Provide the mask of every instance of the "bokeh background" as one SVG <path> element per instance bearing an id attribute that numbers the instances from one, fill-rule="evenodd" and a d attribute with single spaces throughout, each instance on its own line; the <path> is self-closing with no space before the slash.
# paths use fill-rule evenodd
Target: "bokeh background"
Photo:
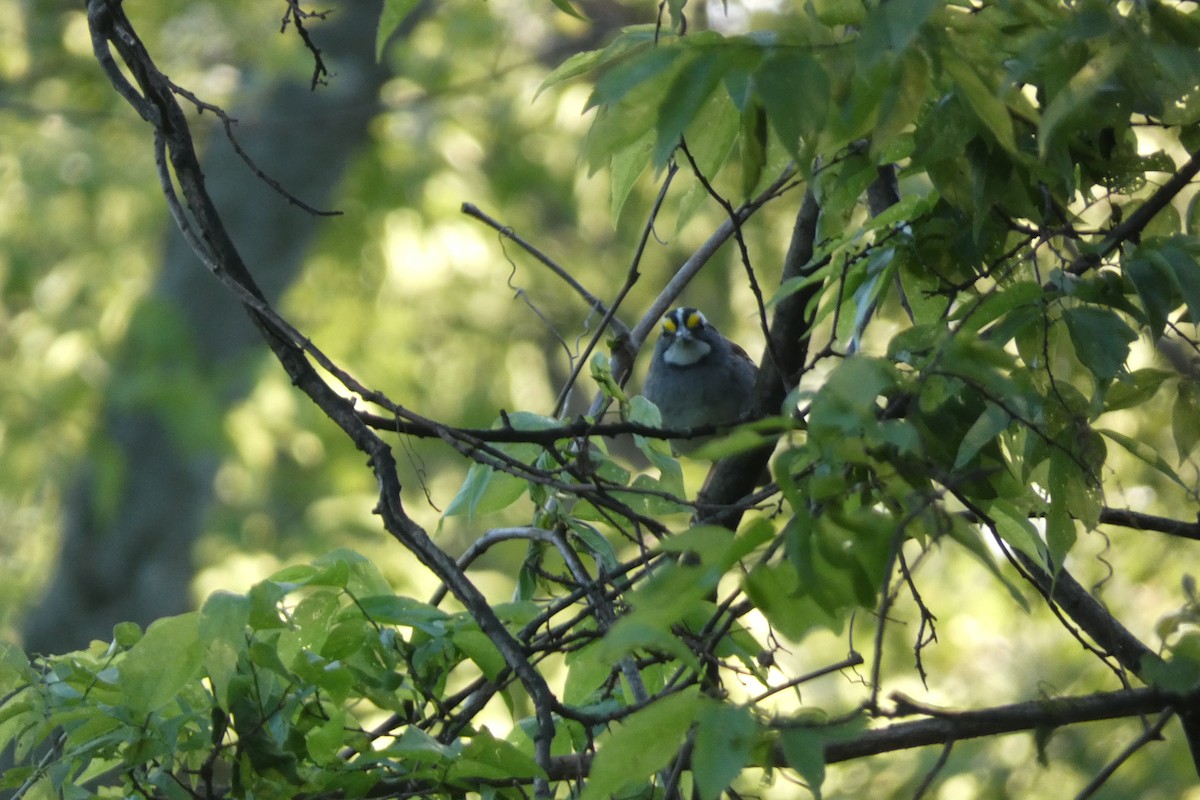
<path id="1" fill-rule="evenodd" d="M 373 558 L 401 593 L 427 597 L 432 585 L 371 517 L 375 486 L 362 455 L 286 381 L 232 297 L 223 292 L 176 235 L 158 189 L 149 130 L 109 86 L 95 63 L 81 3 L 0 1 L 0 635 L 34 651 L 61 652 L 110 635 L 112 624 L 182 611 L 218 588 L 241 590 L 280 567 L 347 545 Z M 355 377 L 419 413 L 464 426 L 490 425 L 501 409 L 547 413 L 596 317 L 559 279 L 459 209 L 470 201 L 533 242 L 603 298 L 622 284 L 656 187 L 655 175 L 642 176 L 619 219 L 612 219 L 609 177 L 581 163 L 588 86 L 574 82 L 537 94 L 547 73 L 573 52 L 599 46 L 620 26 L 654 19 L 651 3 L 585 2 L 588 25 L 529 0 L 425 4 L 376 61 L 377 1 L 347 0 L 308 25 L 332 75 L 312 89 L 313 62 L 290 26 L 280 33 L 284 3 L 126 1 L 126 9 L 164 73 L 238 119 L 234 132 L 255 163 L 299 199 L 340 216 L 313 216 L 266 187 L 231 150 L 213 113 L 191 115 L 212 190 L 253 273 L 286 316 Z M 921 567 L 926 602 L 940 618 L 939 643 L 924 653 L 935 691 L 925 692 L 912 668 L 911 629 L 895 624 L 889 646 L 889 688 L 962 708 L 1112 687 L 1112 679 L 1040 609 L 1028 615 L 973 562 L 937 552 Z M 1054 797 L 1082 783 L 1139 731 L 1132 723 L 1057 733 L 1045 766 L 1030 735 L 957 747 L 936 797 Z M 1184 603 L 1181 581 L 1196 560 L 1183 543 L 1153 534 L 1117 531 L 1085 538 L 1071 565 L 1149 643 L 1157 621 Z M 461 459 L 441 443 L 396 439 L 409 512 L 456 553 L 493 522 L 442 517 L 466 471 Z M 723 217 L 711 203 L 681 217 L 696 186 L 681 177 L 655 232 L 622 318 L 633 322 L 675 268 Z M 684 296 L 757 355 L 761 347 L 752 298 L 735 253 L 726 247 Z M 1185 747 L 1172 729 L 1172 742 L 1143 753 L 1096 796 L 1200 798 Z M 887 797 L 912 790 L 938 755 L 931 750 L 850 764 L 831 774 L 827 797 Z M 1187 518 L 1188 496 L 1136 461 L 1121 469 L 1110 504 Z M 762 284 L 774 284 L 799 193 L 746 226 Z M 472 573 L 498 600 L 510 593 L 515 547 L 498 549 Z M 1171 454 L 1168 397 L 1158 413 L 1113 424 Z M 851 707 L 866 676 L 850 675 L 808 690 L 806 701 Z M 695 24 L 744 29 L 757 13 L 740 2 L 695 10 Z M 846 638 L 817 634 L 793 657 L 816 668 L 845 652 Z M 1139 342 L 1138 363 L 1156 363 L 1154 349 Z M 585 378 L 574 401 L 584 406 L 595 387 Z M 1180 471 L 1195 486 L 1194 463 Z"/>
<path id="2" fill-rule="evenodd" d="M 283 565 L 346 544 L 376 556 L 402 589 L 413 576 L 370 516 L 374 484 L 358 453 L 287 383 L 237 305 L 204 270 L 175 231 L 159 192 L 149 130 L 109 86 L 94 61 L 84 11 L 71 5 L 4 1 L 0 149 L 0 354 L 7 377 L 0 386 L 0 531 L 3 542 L 0 624 L 34 650 L 60 651 L 109 634 L 113 622 L 176 612 L 217 587 L 240 588 Z M 315 217 L 262 184 L 233 151 L 213 113 L 191 115 L 210 187 L 255 277 L 290 319 L 354 376 L 417 412 L 459 425 L 490 426 L 501 409 L 547 413 L 597 317 L 561 280 L 459 208 L 468 201 L 530 240 L 603 298 L 623 283 L 656 184 L 647 174 L 614 224 L 607 174 L 592 175 L 580 157 L 587 86 L 571 85 L 536 95 L 539 84 L 569 53 L 597 46 L 620 25 L 651 19 L 651 7 L 591 4 L 592 25 L 528 2 L 420 8 L 377 63 L 375 38 L 380 6 L 366 0 L 336 4 L 326 19 L 307 22 L 331 74 L 313 90 L 313 61 L 290 26 L 280 33 L 283 5 L 204 2 L 173 7 L 132 1 L 127 11 L 166 75 L 238 120 L 233 132 L 257 166 L 305 204 L 342 214 Z M 411 513 L 434 529 L 464 475 L 460 459 L 441 444 L 398 440 Z M 623 317 L 632 322 L 719 217 L 702 210 L 680 229 L 668 206 Z M 761 345 L 741 271 L 724 251 L 685 297 L 753 348 Z M 765 246 L 762 263 L 777 264 L 787 236 L 781 227 Z M 439 533 L 453 551 L 464 526 L 450 519 Z M 594 389 L 585 369 L 574 407 L 585 407 Z"/>

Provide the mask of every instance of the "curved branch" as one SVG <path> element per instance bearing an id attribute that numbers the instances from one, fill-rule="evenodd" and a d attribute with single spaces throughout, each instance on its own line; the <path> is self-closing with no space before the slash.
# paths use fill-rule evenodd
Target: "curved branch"
<path id="1" fill-rule="evenodd" d="M 1136 237 L 1160 211 L 1173 201 L 1178 194 L 1200 173 L 1200 151 L 1190 154 L 1189 160 L 1164 184 L 1157 190 L 1131 214 L 1115 227 L 1097 248 L 1077 258 L 1067 267 L 1066 272 L 1075 275 L 1080 275 L 1101 265 L 1103 259 L 1115 252 L 1124 242 Z"/>
<path id="2" fill-rule="evenodd" d="M 823 747 L 825 764 L 832 764 L 925 746 L 943 746 L 951 742 L 1059 727 L 1082 723 L 1144 716 L 1200 702 L 1200 693 L 1174 694 L 1152 689 L 1132 689 L 1075 697 L 1051 698 L 967 711 L 936 710 L 921 706 L 901 696 L 893 696 L 900 713 L 925 714 L 927 718 L 866 731 L 852 738 L 838 739 L 839 725 L 815 726 L 788 720 L 777 721 L 773 728 L 804 728 L 831 734 Z M 578 754 L 552 759 L 551 780 L 586 777 L 591 764 L 592 754 Z M 770 767 L 787 768 L 789 764 L 781 749 L 772 749 Z"/>
<path id="3" fill-rule="evenodd" d="M 305 339 L 297 343 L 298 332 L 275 314 L 258 288 L 233 243 L 207 190 L 187 122 L 169 81 L 159 72 L 117 0 L 90 0 L 89 19 L 98 60 L 112 62 L 109 45 L 116 49 L 137 83 L 137 89 L 109 70 L 114 85 L 154 127 L 158 154 L 167 153 L 185 204 L 173 203 L 174 191 L 166 192 L 171 207 L 204 262 L 240 300 L 294 384 L 309 397 L 368 456 L 380 490 L 377 509 L 386 530 L 446 584 L 473 617 L 520 680 L 533 701 L 538 724 L 535 740 L 537 763 L 546 770 L 555 728 L 553 709 L 557 702 L 541 674 L 532 666 L 519 642 L 504 626 L 481 593 L 452 561 L 404 511 L 395 460 L 390 448 L 358 417 L 352 404 L 322 379 L 306 356 Z M 539 798 L 552 796 L 546 778 L 537 778 L 534 785 Z"/>
<path id="4" fill-rule="evenodd" d="M 1106 507 L 1100 510 L 1099 523 L 1129 528 L 1144 531 L 1152 531 L 1187 539 L 1200 540 L 1200 521 L 1190 522 L 1146 514 L 1126 509 L 1115 509 Z"/>

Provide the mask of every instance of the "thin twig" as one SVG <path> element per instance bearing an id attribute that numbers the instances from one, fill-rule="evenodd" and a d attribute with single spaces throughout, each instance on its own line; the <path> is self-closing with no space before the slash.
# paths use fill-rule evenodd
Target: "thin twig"
<path id="1" fill-rule="evenodd" d="M 588 290 L 568 271 L 530 242 L 515 232 L 513 228 L 505 225 L 481 210 L 472 203 L 464 202 L 461 207 L 461 212 L 466 215 L 482 222 L 519 246 L 548 268 L 571 288 L 593 309 L 603 314 L 608 314 L 608 306 Z M 628 336 L 629 330 L 620 319 L 613 318 L 609 324 L 618 336 Z"/>
<path id="2" fill-rule="evenodd" d="M 1080 275 L 1101 265 L 1104 259 L 1115 251 L 1125 242 L 1137 236 L 1161 210 L 1172 202 L 1177 195 L 1200 173 L 1200 151 L 1190 154 L 1189 160 L 1165 183 L 1109 233 L 1107 237 L 1095 248 L 1072 262 L 1065 271 L 1073 275 Z"/>
<path id="3" fill-rule="evenodd" d="M 1145 727 L 1141 734 L 1121 751 L 1118 755 L 1102 768 L 1082 790 L 1075 796 L 1075 800 L 1086 800 L 1094 795 L 1122 764 L 1139 750 L 1151 742 L 1162 739 L 1161 732 L 1169 721 L 1174 717 L 1176 712 L 1174 708 L 1168 708 L 1160 713 L 1157 719 L 1151 724 Z"/>
<path id="4" fill-rule="evenodd" d="M 932 767 L 927 772 L 914 792 L 912 800 L 921 800 L 931 787 L 936 778 L 945 768 L 954 745 L 954 740 L 952 739 L 945 742 L 937 759 Z"/>

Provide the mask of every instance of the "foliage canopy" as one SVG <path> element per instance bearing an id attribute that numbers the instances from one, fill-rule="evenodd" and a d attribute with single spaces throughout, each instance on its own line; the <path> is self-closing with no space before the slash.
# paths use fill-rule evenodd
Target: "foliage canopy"
<path id="1" fill-rule="evenodd" d="M 1200 216 L 1191 183 L 1200 169 L 1200 20 L 1189 3 L 829 1 L 753 16 L 741 33 L 678 0 L 664 4 L 656 23 L 626 27 L 602 47 L 562 59 L 538 92 L 586 83 L 591 120 L 582 162 L 610 175 L 613 222 L 627 218 L 651 178 L 659 189 L 622 291 L 588 301 L 606 318 L 585 364 L 601 390 L 586 415 L 504 413 L 492 429 L 468 429 L 425 416 L 359 382 L 267 303 L 207 197 L 181 102 L 194 100 L 159 72 L 118 1 L 91 0 L 88 18 L 101 67 L 152 129 L 165 199 L 203 261 L 249 311 L 292 382 L 371 460 L 381 525 L 444 585 L 430 602 L 397 594 L 370 561 L 346 549 L 276 574 L 244 594 L 214 593 L 199 610 L 140 628 L 128 624 L 86 650 L 32 659 L 11 645 L 2 652 L 0 738 L 17 756 L 2 785 L 30 796 L 523 796 L 730 797 L 800 782 L 816 797 L 850 792 L 827 765 L 938 743 L 942 753 L 889 779 L 883 765 L 870 774 L 873 789 L 919 795 L 946 772 L 965 774 L 980 763 L 950 750 L 958 740 L 1034 731 L 1037 757 L 1055 765 L 1078 748 L 1070 776 L 1088 792 L 1175 796 L 1195 778 L 1181 762 L 1200 754 L 1200 600 L 1189 577 L 1175 587 L 1136 556 L 1150 536 L 1176 561 L 1199 536 L 1196 448 L 1200 440 Z M 728 241 L 766 341 L 755 419 L 702 448 L 716 464 L 694 498 L 651 405 L 624 389 L 638 348 L 693 275 Z M 446 514 L 482 531 L 458 563 L 406 511 L 388 435 L 438 439 L 472 465 Z M 702 243 L 632 325 L 621 322 L 645 244 L 670 213 L 683 231 L 706 207 L 721 212 Z M 487 597 L 467 570 L 490 547 L 516 538 L 529 545 L 511 603 Z M 1019 608 L 1023 622 L 947 662 L 933 646 L 948 623 L 961 635 L 960 605 L 983 617 Z M 1172 746 L 1172 770 L 1138 772 L 1132 789 L 1111 774 L 1177 716 L 1190 747 Z M 1152 617 L 1114 586 L 1149 580 L 1170 603 Z M 417 4 L 387 1 L 379 30 L 379 53 Z M 1096 744 L 1065 725 L 1105 719 L 1125 740 Z M 774 236 L 789 240 L 781 268 L 761 257 L 755 242 Z M 996 676 L 986 663 L 1007 648 L 1018 675 Z M 975 777 L 980 795 L 1004 793 L 1004 775 Z M 850 675 L 853 697 L 822 688 L 834 673 Z M 616 453 L 614 435 L 631 435 L 640 461 Z"/>

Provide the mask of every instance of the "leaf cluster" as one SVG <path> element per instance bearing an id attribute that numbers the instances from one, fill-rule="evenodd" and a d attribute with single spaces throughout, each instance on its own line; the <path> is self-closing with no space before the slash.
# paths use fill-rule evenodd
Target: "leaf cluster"
<path id="1" fill-rule="evenodd" d="M 6 784 L 75 795 L 112 769 L 130 792 L 151 796 L 431 795 L 552 796 L 559 782 L 575 782 L 582 797 L 719 797 L 776 780 L 799 781 L 820 798 L 828 762 L 938 741 L 946 747 L 967 738 L 1156 712 L 1163 716 L 1131 749 L 1147 745 L 1174 712 L 1197 743 L 1195 593 L 1160 623 L 1156 647 L 1138 640 L 1139 618 L 1120 619 L 1073 577 L 1084 538 L 1111 525 L 1200 538 L 1190 521 L 1200 417 L 1196 371 L 1136 362 L 1140 339 L 1199 353 L 1200 237 L 1175 209 L 1198 171 L 1200 32 L 1192 13 L 1175 5 L 891 2 L 875 5 L 818 2 L 749 33 L 686 30 L 681 3 L 655 25 L 630 27 L 604 48 L 570 58 L 542 84 L 591 79 L 588 167 L 611 169 L 614 216 L 643 172 L 661 170 L 664 196 L 678 168 L 695 183 L 679 208 L 710 198 L 724 209 L 769 342 L 762 369 L 781 385 L 760 387 L 761 415 L 699 451 L 718 460 L 706 489 L 689 498 L 682 468 L 661 439 L 729 431 L 660 432 L 656 409 L 622 389 L 621 346 L 639 346 L 649 325 L 640 323 L 595 366 L 600 407 L 614 401 L 648 467 L 617 458 L 604 438 L 529 413 L 502 414 L 495 437 L 426 419 L 355 381 L 265 303 L 189 176 L 190 142 L 166 125 L 155 131 L 172 153 L 187 207 L 166 192 L 178 215 L 207 233 L 196 245 L 253 315 L 292 379 L 371 460 L 382 526 L 447 587 L 430 604 L 396 596 L 367 562 L 347 552 L 279 574 L 244 595 L 215 595 L 200 612 L 117 633 L 112 644 L 33 663 L 7 649 L 3 729 L 24 763 Z M 1009 599 L 1068 641 L 1118 690 L 1028 709 L 939 710 L 883 693 L 907 674 L 884 651 L 897 638 L 909 644 L 919 681 L 935 682 L 924 661 L 950 608 L 931 607 L 928 564 L 942 558 L 976 562 L 987 577 L 974 591 Z M 531 524 L 487 530 L 457 564 L 405 514 L 391 450 L 369 426 L 388 427 L 348 406 L 314 364 L 342 389 L 391 413 L 394 430 L 435 436 L 473 465 L 446 513 L 474 523 L 518 507 Z M 802 187 L 820 219 L 794 228 L 790 263 L 770 293 L 742 229 L 774 215 Z M 473 559 L 499 541 L 527 541 L 515 603 L 490 603 L 466 573 Z M 137 106 L 151 123 L 174 100 L 125 37 L 111 44 L 141 69 Z M 863 665 L 867 673 L 853 702 L 813 700 L 799 689 L 815 679 Z M 1173 520 L 1113 505 L 1134 478 L 1162 489 Z M 1168 407 L 1174 454 L 1144 440 L 1138 418 Z M 725 469 L 752 483 L 771 457 L 768 483 L 728 497 L 711 488 Z M 824 638 L 842 649 L 812 672 L 789 655 Z M 921 714 L 926 727 L 866 728 L 900 714 Z M 787 314 L 804 321 L 803 337 L 772 340 Z M 406 8 L 390 4 L 379 37 L 385 42 Z M 485 710 L 504 710 L 508 731 L 493 735 Z M 1132 547 L 1104 556 L 1119 574 Z M 737 204 L 772 185 L 759 206 Z M 439 608 L 448 591 L 463 610 Z M 897 612 L 918 624 L 898 631 Z"/>

